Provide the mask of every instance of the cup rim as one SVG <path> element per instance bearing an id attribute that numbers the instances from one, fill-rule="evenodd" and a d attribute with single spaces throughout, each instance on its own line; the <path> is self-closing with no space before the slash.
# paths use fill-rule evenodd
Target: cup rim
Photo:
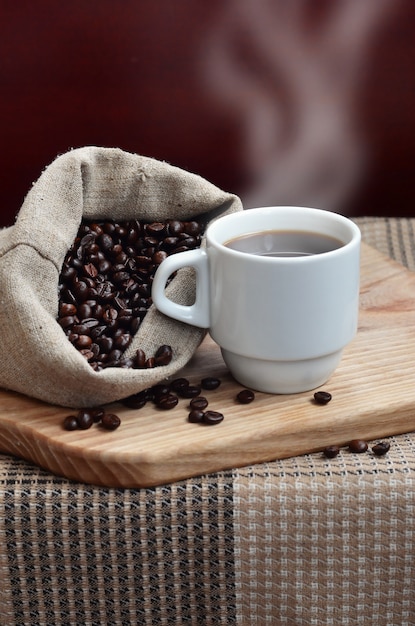
<path id="1" fill-rule="evenodd" d="M 301 206 L 278 205 L 272 206 L 256 207 L 233 213 L 220 217 L 210 224 L 206 233 L 206 240 L 213 246 L 231 257 L 243 259 L 255 257 L 255 262 L 268 263 L 301 263 L 324 259 L 342 254 L 347 250 L 356 245 L 360 245 L 361 237 L 361 232 L 359 228 L 350 218 L 339 213 L 323 209 Z M 284 212 L 284 215 L 305 215 L 310 216 L 314 213 L 315 217 L 323 218 L 338 226 L 349 228 L 350 237 L 347 241 L 343 241 L 343 245 L 335 249 L 317 254 L 304 256 L 271 257 L 256 255 L 246 252 L 229 248 L 226 243 L 232 239 L 252 233 L 276 230 L 276 227 L 252 229 L 248 229 L 235 235 L 229 235 L 223 240 L 217 240 L 214 233 L 226 223 L 239 222 L 241 218 L 241 214 L 245 212 L 251 215 L 250 211 L 261 211 L 262 215 L 274 215 L 278 212 Z M 291 230 L 300 230 L 312 232 L 321 232 L 321 229 L 311 230 L 300 225 L 287 227 Z M 325 232 L 326 235 L 337 236 L 332 233 Z M 242 220 L 251 218 L 242 218 Z"/>

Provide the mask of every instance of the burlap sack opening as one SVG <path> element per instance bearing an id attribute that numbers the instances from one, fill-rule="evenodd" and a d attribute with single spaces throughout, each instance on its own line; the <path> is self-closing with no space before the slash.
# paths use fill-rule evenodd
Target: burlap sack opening
<path id="1" fill-rule="evenodd" d="M 73 242 L 82 219 L 99 219 L 161 221 L 174 218 L 185 220 L 202 216 L 208 222 L 224 214 L 243 209 L 237 196 L 224 192 L 204 179 L 166 163 L 113 148 L 86 147 L 71 151 L 57 158 L 43 173 L 29 192 L 13 226 L 0 231 L 0 386 L 54 404 L 71 407 L 86 407 L 112 402 L 138 392 L 174 374 L 188 362 L 205 335 L 205 331 L 170 319 L 151 307 L 128 349 L 132 355 L 139 347 L 151 356 L 161 344 L 172 345 L 174 357 L 169 365 L 146 370 L 109 368 L 96 373 L 85 359 L 69 341 L 56 320 L 58 312 L 58 279 L 66 253 Z M 189 304 L 194 300 L 195 286 L 193 272 L 182 269 L 169 286 L 170 297 L 181 304 Z"/>

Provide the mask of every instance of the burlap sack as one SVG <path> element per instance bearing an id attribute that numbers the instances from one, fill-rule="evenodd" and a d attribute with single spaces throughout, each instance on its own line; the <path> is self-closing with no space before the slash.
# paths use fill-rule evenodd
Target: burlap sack
<path id="1" fill-rule="evenodd" d="M 126 354 L 134 354 L 139 347 L 151 356 L 160 345 L 167 344 L 172 346 L 174 356 L 170 365 L 149 369 L 124 369 L 112 367 L 96 372 L 69 341 L 56 320 L 58 309 L 58 279 L 66 253 L 74 241 L 81 219 L 99 219 L 161 221 L 174 218 L 184 220 L 203 215 L 210 221 L 220 215 L 242 209 L 239 197 L 223 191 L 200 177 L 163 162 L 110 148 L 87 147 L 71 151 L 57 158 L 43 173 L 27 195 L 14 225 L 0 231 L 0 386 L 55 404 L 71 407 L 93 406 L 118 400 L 144 389 L 177 372 L 187 363 L 203 338 L 205 331 L 167 318 L 151 307 L 128 349 Z M 181 270 L 169 286 L 170 297 L 183 304 L 190 304 L 194 296 L 194 275 L 187 270 Z"/>

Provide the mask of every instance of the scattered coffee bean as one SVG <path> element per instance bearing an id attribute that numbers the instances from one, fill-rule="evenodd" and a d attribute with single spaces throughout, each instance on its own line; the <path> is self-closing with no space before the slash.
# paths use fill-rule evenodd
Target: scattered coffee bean
<path id="1" fill-rule="evenodd" d="M 90 411 L 82 409 L 77 414 L 76 418 L 78 426 L 78 428 L 84 430 L 88 429 L 93 425 L 94 421 L 93 417 Z"/>
<path id="2" fill-rule="evenodd" d="M 133 409 L 139 409 L 143 407 L 147 404 L 148 399 L 145 391 L 130 395 L 122 400 L 122 404 L 127 407 Z"/>
<path id="3" fill-rule="evenodd" d="M 77 419 L 75 415 L 68 415 L 64 420 L 63 425 L 64 429 L 70 431 L 77 430 L 78 428 L 78 423 Z"/>
<path id="4" fill-rule="evenodd" d="M 182 250 L 190 250 L 200 246 L 204 225 L 196 221 L 168 220 L 164 222 L 147 223 L 136 220 L 121 222 L 106 220 L 98 222 L 83 220 L 73 244 L 66 254 L 59 278 L 59 308 L 58 321 L 71 343 L 84 356 L 95 371 L 110 367 L 150 368 L 168 365 L 173 357 L 171 346 L 161 346 L 154 355 L 146 355 L 140 350 L 132 359 L 123 359 L 122 355 L 131 342 L 152 303 L 151 287 L 156 268 L 167 256 Z"/>
<path id="5" fill-rule="evenodd" d="M 203 410 L 204 409 L 208 406 L 208 401 L 205 397 L 201 396 L 200 396 L 193 398 L 190 402 L 190 408 Z"/>
<path id="6" fill-rule="evenodd" d="M 390 443 L 386 441 L 385 442 L 381 442 L 374 445 L 372 448 L 373 453 L 377 456 L 382 456 L 386 454 L 390 449 Z"/>
<path id="7" fill-rule="evenodd" d="M 314 399 L 317 404 L 324 405 L 328 403 L 332 399 L 332 395 L 328 392 L 324 391 L 318 391 L 314 393 Z"/>
<path id="8" fill-rule="evenodd" d="M 183 389 L 188 387 L 190 384 L 189 380 L 183 377 L 179 377 L 181 378 L 174 379 L 170 384 L 171 389 L 174 391 L 179 392 Z"/>
<path id="9" fill-rule="evenodd" d="M 155 402 L 157 408 L 165 410 L 170 410 L 176 407 L 179 401 L 178 396 L 172 393 L 169 393 L 169 394 L 161 397 L 157 400 Z"/>
<path id="10" fill-rule="evenodd" d="M 205 413 L 201 410 L 197 409 L 194 409 L 188 413 L 188 421 L 192 423 L 201 423 L 204 418 Z"/>
<path id="11" fill-rule="evenodd" d="M 201 387 L 205 390 L 213 390 L 217 389 L 220 385 L 221 384 L 221 380 L 217 378 L 213 377 L 206 377 L 201 380 Z"/>
<path id="12" fill-rule="evenodd" d="M 208 425 L 214 425 L 219 423 L 223 421 L 224 417 L 225 416 L 221 413 L 216 411 L 207 410 L 204 414 L 202 419 L 203 423 L 204 423 Z"/>
<path id="13" fill-rule="evenodd" d="M 105 409 L 102 407 L 98 407 L 91 409 L 90 412 L 94 422 L 96 423 L 100 422 L 103 417 L 105 413 Z"/>
<path id="14" fill-rule="evenodd" d="M 359 439 L 354 439 L 356 440 L 352 440 L 349 444 L 349 450 L 354 453 L 363 453 L 367 451 L 368 449 L 368 445 L 366 441 Z"/>
<path id="15" fill-rule="evenodd" d="M 110 413 L 105 413 L 102 418 L 101 420 L 101 424 L 105 429 L 113 431 L 119 427 L 121 423 L 121 420 L 118 415 Z"/>
<path id="16" fill-rule="evenodd" d="M 170 394 L 171 392 L 170 386 L 166 384 L 161 383 L 153 386 L 147 392 L 147 397 L 153 399 L 156 404 L 162 399 Z"/>
<path id="17" fill-rule="evenodd" d="M 177 390 L 177 393 L 183 398 L 193 398 L 197 396 L 201 393 L 201 387 L 197 385 L 192 385 L 188 384 L 190 385 L 184 387 Z"/>
<path id="18" fill-rule="evenodd" d="M 246 389 L 244 389 L 237 394 L 236 398 L 239 403 L 243 404 L 247 404 L 252 402 L 255 398 L 255 394 L 252 390 Z"/>
<path id="19" fill-rule="evenodd" d="M 338 455 L 340 450 L 338 445 L 332 445 L 325 448 L 324 447 L 323 454 L 328 458 L 334 458 Z"/>
<path id="20" fill-rule="evenodd" d="M 102 406 L 88 409 L 80 409 L 76 415 L 69 415 L 64 419 L 63 426 L 64 430 L 77 430 L 75 429 L 86 430 L 91 428 L 94 423 L 103 425 L 107 430 L 113 430 L 119 426 L 121 422 L 120 418 L 114 414 L 107 414 Z"/>

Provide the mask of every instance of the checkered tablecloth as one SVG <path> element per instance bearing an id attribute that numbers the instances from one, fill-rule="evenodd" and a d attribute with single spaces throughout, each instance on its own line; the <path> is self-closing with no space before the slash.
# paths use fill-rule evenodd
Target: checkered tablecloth
<path id="1" fill-rule="evenodd" d="M 217 473 L 149 489 L 107 489 L 60 479 L 26 462 L 10 456 L 0 455 L 0 626 L 95 626 L 218 625 L 321 625 L 404 626 L 415 625 L 415 435 L 409 434 L 389 438 L 392 447 L 386 456 L 341 454 L 330 461 L 318 453 Z M 415 219 L 358 218 L 364 241 L 410 268 L 415 269 Z"/>

